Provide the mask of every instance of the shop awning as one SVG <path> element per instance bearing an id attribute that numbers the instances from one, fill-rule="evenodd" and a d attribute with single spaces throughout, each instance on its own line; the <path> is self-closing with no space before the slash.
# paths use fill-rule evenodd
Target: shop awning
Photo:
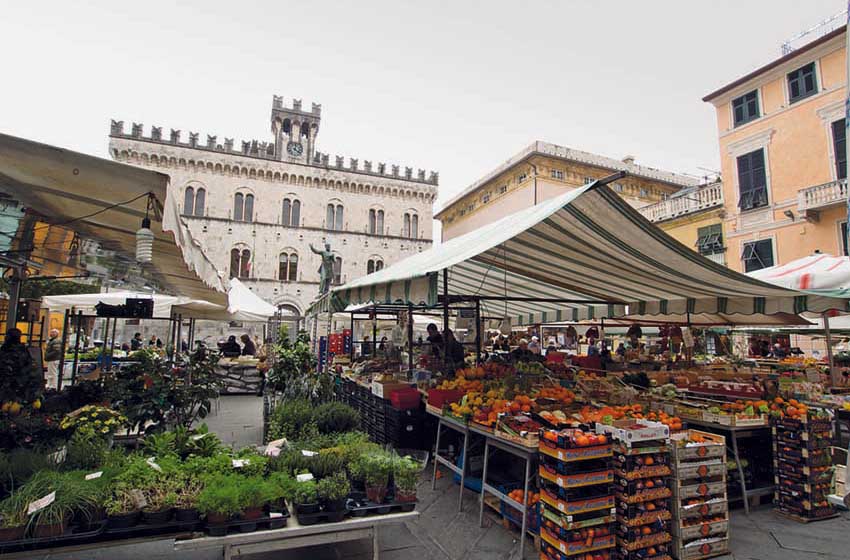
<path id="1" fill-rule="evenodd" d="M 704 257 L 680 243 L 649 222 L 609 188 L 598 181 L 531 207 L 337 288 L 311 306 L 311 312 L 342 310 L 351 303 L 371 301 L 424 303 L 435 305 L 442 290 L 442 270 L 448 270 L 448 294 L 514 299 L 510 301 L 482 300 L 484 314 L 510 317 L 514 325 L 624 316 L 629 313 L 643 315 L 699 313 L 765 315 L 848 308 L 848 301 L 794 291 L 774 286 L 735 272 Z"/>
<path id="2" fill-rule="evenodd" d="M 275 307 L 265 301 L 254 293 L 238 279 L 230 279 L 230 287 L 228 291 L 228 303 L 226 307 L 203 301 L 194 301 L 177 304 L 171 309 L 174 314 L 180 314 L 187 318 L 221 321 L 265 322 L 277 311 Z"/>
<path id="3" fill-rule="evenodd" d="M 180 218 L 176 201 L 167 196 L 168 176 L 139 168 L 7 135 L 0 134 L 0 192 L 23 203 L 49 223 L 61 224 L 101 243 L 105 249 L 131 256 L 135 255 L 135 235 L 145 214 L 148 192 L 155 197 L 159 212 L 150 216 L 155 237 L 153 263 L 144 266 L 143 271 L 164 290 L 176 295 L 226 305 L 226 282 L 191 236 L 186 225 Z"/>
<path id="4" fill-rule="evenodd" d="M 776 285 L 791 289 L 802 290 L 827 296 L 850 298 L 850 257 L 844 256 L 837 257 L 827 254 L 813 254 L 782 265 L 764 268 L 747 274 L 752 277 Z"/>

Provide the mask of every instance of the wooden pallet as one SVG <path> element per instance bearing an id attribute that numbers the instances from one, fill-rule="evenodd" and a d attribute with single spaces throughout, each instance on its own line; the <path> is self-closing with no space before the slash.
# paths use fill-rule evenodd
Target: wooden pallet
<path id="1" fill-rule="evenodd" d="M 795 514 L 774 509 L 773 513 L 781 517 L 794 521 L 802 523 L 808 523 L 821 521 L 836 518 L 841 515 L 837 512 L 827 516 L 813 518 L 809 518 L 801 516 Z"/>

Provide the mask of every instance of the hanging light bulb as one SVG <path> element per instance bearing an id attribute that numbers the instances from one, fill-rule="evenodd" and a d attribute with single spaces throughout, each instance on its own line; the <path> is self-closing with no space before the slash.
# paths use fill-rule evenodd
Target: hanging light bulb
<path id="1" fill-rule="evenodd" d="M 136 233 L 136 260 L 140 263 L 148 263 L 152 262 L 153 244 L 155 235 L 150 228 L 151 223 L 146 209 L 146 215 L 142 222 L 142 226 Z M 150 207 L 150 197 L 148 203 L 148 210 Z"/>

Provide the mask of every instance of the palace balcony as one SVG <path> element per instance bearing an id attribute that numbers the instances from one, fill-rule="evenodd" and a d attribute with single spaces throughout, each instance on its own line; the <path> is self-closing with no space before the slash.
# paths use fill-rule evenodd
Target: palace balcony
<path id="1" fill-rule="evenodd" d="M 704 186 L 678 196 L 673 196 L 667 199 L 638 209 L 641 214 L 652 222 L 656 223 L 718 207 L 722 207 L 724 203 L 722 184 L 719 182 Z"/>

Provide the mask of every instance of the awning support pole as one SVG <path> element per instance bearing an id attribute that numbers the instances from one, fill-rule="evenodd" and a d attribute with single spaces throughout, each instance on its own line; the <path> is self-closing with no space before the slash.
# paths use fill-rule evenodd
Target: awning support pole
<path id="1" fill-rule="evenodd" d="M 476 346 L 476 365 L 480 364 L 481 362 L 482 338 L 481 333 L 480 300 L 476 300 L 475 312 Z M 542 334 L 542 326 L 541 328 L 541 336 Z"/>
<path id="2" fill-rule="evenodd" d="M 8 279 L 8 304 L 6 324 L 6 331 L 12 328 L 16 328 L 18 305 L 20 301 L 20 296 L 22 283 L 26 275 L 26 268 L 22 266 L 11 267 L 12 273 Z"/>
<path id="3" fill-rule="evenodd" d="M 74 358 L 71 375 L 71 385 L 75 385 L 79 359 L 79 355 L 80 333 L 82 321 L 82 311 L 78 311 L 76 316 L 75 341 L 75 345 Z"/>
<path id="4" fill-rule="evenodd" d="M 413 374 L 413 309 L 412 305 L 408 303 L 407 332 L 407 336 L 408 342 L 407 346 L 408 356 L 408 363 L 409 379 L 411 379 Z"/>
<path id="5" fill-rule="evenodd" d="M 351 337 L 349 357 L 352 364 L 354 360 L 354 342 L 355 338 L 354 331 L 355 324 L 353 311 L 350 315 L 350 325 Z"/>
<path id="6" fill-rule="evenodd" d="M 443 270 L 443 345 L 442 352 L 443 364 L 445 364 L 447 360 L 447 354 L 446 333 L 449 328 L 449 309 L 448 286 L 448 271 L 446 267 Z"/>
<path id="7" fill-rule="evenodd" d="M 840 376 L 834 366 L 834 359 L 832 345 L 832 340 L 830 330 L 828 313 L 824 312 L 822 315 L 826 341 L 826 348 L 831 382 L 833 387 L 839 386 Z"/>

